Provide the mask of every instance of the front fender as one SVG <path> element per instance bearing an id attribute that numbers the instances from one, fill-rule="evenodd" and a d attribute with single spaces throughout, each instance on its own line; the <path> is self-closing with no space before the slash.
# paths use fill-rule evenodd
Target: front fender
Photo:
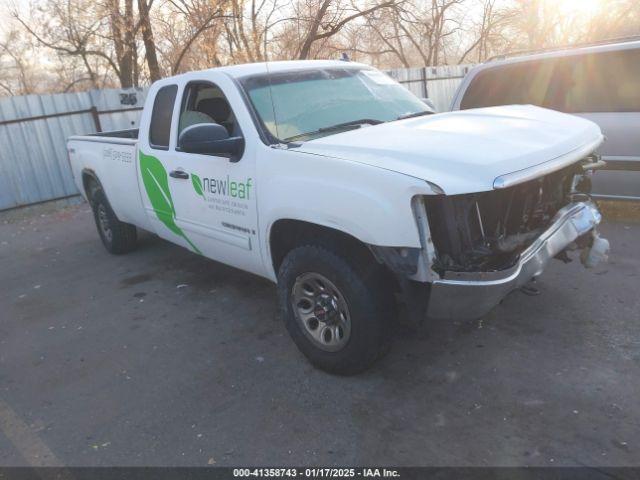
<path id="1" fill-rule="evenodd" d="M 411 206 L 411 200 L 414 196 L 432 193 L 427 182 L 395 172 L 348 161 L 289 151 L 281 151 L 278 160 L 273 162 L 272 168 L 262 170 L 261 178 L 266 178 L 259 191 L 259 210 L 261 222 L 264 227 L 263 246 L 267 254 L 265 264 L 271 257 L 269 243 L 271 228 L 276 221 L 283 219 L 299 220 L 339 230 L 369 245 L 420 248 L 421 244 L 418 230 Z"/>

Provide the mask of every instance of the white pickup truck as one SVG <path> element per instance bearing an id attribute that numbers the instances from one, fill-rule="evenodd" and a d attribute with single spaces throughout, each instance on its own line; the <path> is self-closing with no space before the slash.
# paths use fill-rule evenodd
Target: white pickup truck
<path id="1" fill-rule="evenodd" d="M 127 253 L 136 247 L 136 228 L 147 230 L 206 257 L 276 281 L 282 313 L 293 340 L 313 364 L 332 373 L 350 374 L 364 370 L 387 350 L 397 317 L 413 322 L 429 317 L 476 318 L 485 314 L 511 291 L 525 286 L 555 257 L 567 260 L 567 251 L 581 249 L 583 264 L 592 265 L 605 256 L 609 245 L 595 230 L 602 217 L 589 196 L 589 171 L 603 164 L 591 153 L 604 141 L 600 129 L 590 121 L 537 107 L 518 105 L 433 114 L 426 104 L 384 74 L 363 64 L 337 61 L 304 61 L 240 65 L 184 74 L 158 81 L 149 90 L 139 129 L 71 137 L 67 144 L 75 181 L 92 206 L 100 238 L 110 253 Z"/>

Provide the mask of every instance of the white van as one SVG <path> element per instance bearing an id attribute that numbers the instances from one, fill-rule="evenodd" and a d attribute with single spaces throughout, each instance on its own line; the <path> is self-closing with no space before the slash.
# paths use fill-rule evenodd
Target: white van
<path id="1" fill-rule="evenodd" d="M 598 152 L 607 163 L 607 168 L 593 174 L 593 197 L 640 200 L 640 39 L 626 41 L 616 40 L 607 43 L 512 56 L 501 56 L 473 68 L 465 78 L 454 96 L 451 109 L 458 110 L 512 104 L 532 104 L 580 116 L 593 121 L 600 126 L 607 139 Z"/>

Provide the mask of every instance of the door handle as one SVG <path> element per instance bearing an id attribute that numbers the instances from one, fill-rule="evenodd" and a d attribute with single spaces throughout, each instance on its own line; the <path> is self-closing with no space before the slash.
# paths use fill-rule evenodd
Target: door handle
<path id="1" fill-rule="evenodd" d="M 182 170 L 174 170 L 169 173 L 170 177 L 178 179 L 188 179 L 190 175 L 186 172 Z"/>

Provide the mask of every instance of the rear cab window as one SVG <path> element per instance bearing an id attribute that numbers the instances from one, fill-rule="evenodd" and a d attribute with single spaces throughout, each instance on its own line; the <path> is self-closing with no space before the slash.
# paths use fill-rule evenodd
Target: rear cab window
<path id="1" fill-rule="evenodd" d="M 168 150 L 170 141 L 171 127 L 174 105 L 178 89 L 177 85 L 168 85 L 159 89 L 154 100 L 149 131 L 149 145 L 154 149 Z"/>

